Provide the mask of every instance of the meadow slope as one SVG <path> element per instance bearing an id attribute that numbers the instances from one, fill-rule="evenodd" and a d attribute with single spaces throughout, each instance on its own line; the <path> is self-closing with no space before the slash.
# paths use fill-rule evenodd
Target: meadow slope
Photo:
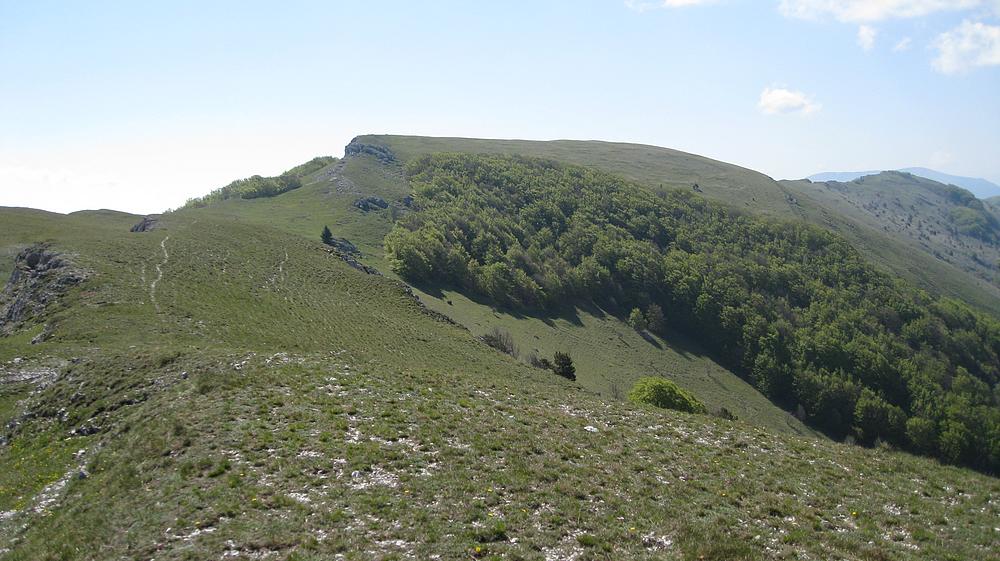
<path id="1" fill-rule="evenodd" d="M 194 212 L 169 215 L 152 232 L 128 233 L 133 217 L 97 213 L 63 217 L 3 209 L 0 246 L 7 248 L 43 241 L 91 273 L 88 279 L 10 337 L 0 338 L 6 433 L 0 457 L 0 535 L 7 559 L 748 559 L 998 559 L 1000 486 L 995 478 L 886 450 L 870 450 L 809 438 L 773 434 L 749 423 L 641 408 L 603 397 L 491 350 L 463 328 L 425 310 L 397 281 L 352 269 L 312 239 L 236 218 Z M 33 346 L 27 341 L 48 324 L 50 338 Z"/>

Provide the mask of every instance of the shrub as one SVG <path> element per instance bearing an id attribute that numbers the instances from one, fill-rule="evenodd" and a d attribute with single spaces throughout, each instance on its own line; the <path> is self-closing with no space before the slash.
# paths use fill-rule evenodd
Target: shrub
<path id="1" fill-rule="evenodd" d="M 647 320 L 641 311 L 637 308 L 633 308 L 627 320 L 628 325 L 637 331 L 644 331 L 647 327 Z"/>
<path id="2" fill-rule="evenodd" d="M 706 407 L 691 394 L 678 386 L 673 382 L 661 377 L 644 377 L 637 381 L 630 392 L 628 398 L 634 403 L 652 405 L 656 407 L 694 413 L 706 413 Z"/>
<path id="3" fill-rule="evenodd" d="M 481 337 L 481 340 L 491 347 L 499 351 L 516 358 L 519 354 L 519 352 L 512 335 L 508 330 L 496 327 L 494 327 L 491 331 Z"/>
<path id="4" fill-rule="evenodd" d="M 539 357 L 534 351 L 527 356 L 527 363 L 536 368 L 547 370 L 553 370 L 554 366 L 551 361 L 543 357 Z"/>
<path id="5" fill-rule="evenodd" d="M 576 381 L 575 367 L 569 354 L 560 352 L 556 352 L 554 355 L 554 360 L 553 371 L 557 374 L 572 381 Z"/>
<path id="6" fill-rule="evenodd" d="M 737 416 L 725 407 L 721 407 L 713 413 L 715 416 L 726 420 L 732 421 L 739 420 Z"/>

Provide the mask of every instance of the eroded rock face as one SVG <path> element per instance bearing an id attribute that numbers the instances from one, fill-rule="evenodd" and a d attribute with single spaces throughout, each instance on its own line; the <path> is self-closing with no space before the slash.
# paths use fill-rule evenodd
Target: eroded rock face
<path id="1" fill-rule="evenodd" d="M 5 335 L 10 333 L 25 321 L 39 317 L 49 305 L 73 287 L 84 281 L 89 275 L 86 271 L 75 265 L 66 255 L 51 251 L 46 245 L 35 245 L 22 250 L 15 258 L 14 270 L 0 295 L 0 334 Z"/>
<path id="2" fill-rule="evenodd" d="M 147 232 L 152 230 L 156 227 L 158 223 L 158 219 L 154 216 L 146 216 L 141 221 L 130 228 L 130 232 L 137 233 L 143 232 Z"/>
<path id="3" fill-rule="evenodd" d="M 345 156 L 352 156 L 366 154 L 374 157 L 381 162 L 385 164 L 391 163 L 396 161 L 395 154 L 387 147 L 378 145 L 361 143 L 354 139 L 345 148 Z"/>
<path id="4" fill-rule="evenodd" d="M 356 255 L 360 255 L 361 251 L 351 242 L 346 238 L 340 238 L 334 237 L 329 245 L 334 248 L 345 254 Z"/>
<path id="5" fill-rule="evenodd" d="M 360 252 L 354 253 L 346 252 L 334 246 L 327 248 L 328 253 L 338 257 L 350 266 L 367 274 L 381 276 L 380 271 L 368 265 L 361 263 L 357 258 L 360 254 Z"/>

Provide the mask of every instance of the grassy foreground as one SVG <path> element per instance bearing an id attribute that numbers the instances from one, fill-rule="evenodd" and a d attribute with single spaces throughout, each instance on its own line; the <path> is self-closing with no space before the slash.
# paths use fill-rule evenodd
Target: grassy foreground
<path id="1" fill-rule="evenodd" d="M 598 395 L 490 350 L 464 329 L 427 312 L 393 280 L 354 271 L 310 239 L 231 217 L 182 212 L 166 218 L 160 228 L 140 235 L 126 232 L 134 217 L 102 214 L 57 217 L 4 210 L 1 246 L 10 247 L 45 238 L 96 274 L 52 311 L 53 339 L 35 346 L 27 343 L 40 324 L 0 341 L 3 376 L 35 372 L 26 382 L 5 385 L 0 401 L 8 442 L 0 451 L 0 544 L 11 559 L 998 559 L 1000 484 L 995 478 L 886 450 L 867 450 L 811 438 L 777 435 L 745 422 L 645 409 Z"/>

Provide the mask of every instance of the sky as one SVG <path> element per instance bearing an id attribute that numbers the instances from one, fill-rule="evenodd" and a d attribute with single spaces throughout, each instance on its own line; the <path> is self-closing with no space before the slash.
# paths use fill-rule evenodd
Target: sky
<path id="1" fill-rule="evenodd" d="M 745 166 L 778 178 L 800 178 L 817 172 L 923 167 L 1000 182 L 1000 0 L 608 0 L 303 2 L 212 1 L 76 2 L 0 0 L 0 206 L 27 206 L 62 212 L 103 207 L 147 214 L 173 208 L 233 180 L 255 174 L 274 175 L 321 154 L 339 156 L 353 136 L 370 133 L 538 139 L 594 139 L 633 142 L 670 147 Z"/>

